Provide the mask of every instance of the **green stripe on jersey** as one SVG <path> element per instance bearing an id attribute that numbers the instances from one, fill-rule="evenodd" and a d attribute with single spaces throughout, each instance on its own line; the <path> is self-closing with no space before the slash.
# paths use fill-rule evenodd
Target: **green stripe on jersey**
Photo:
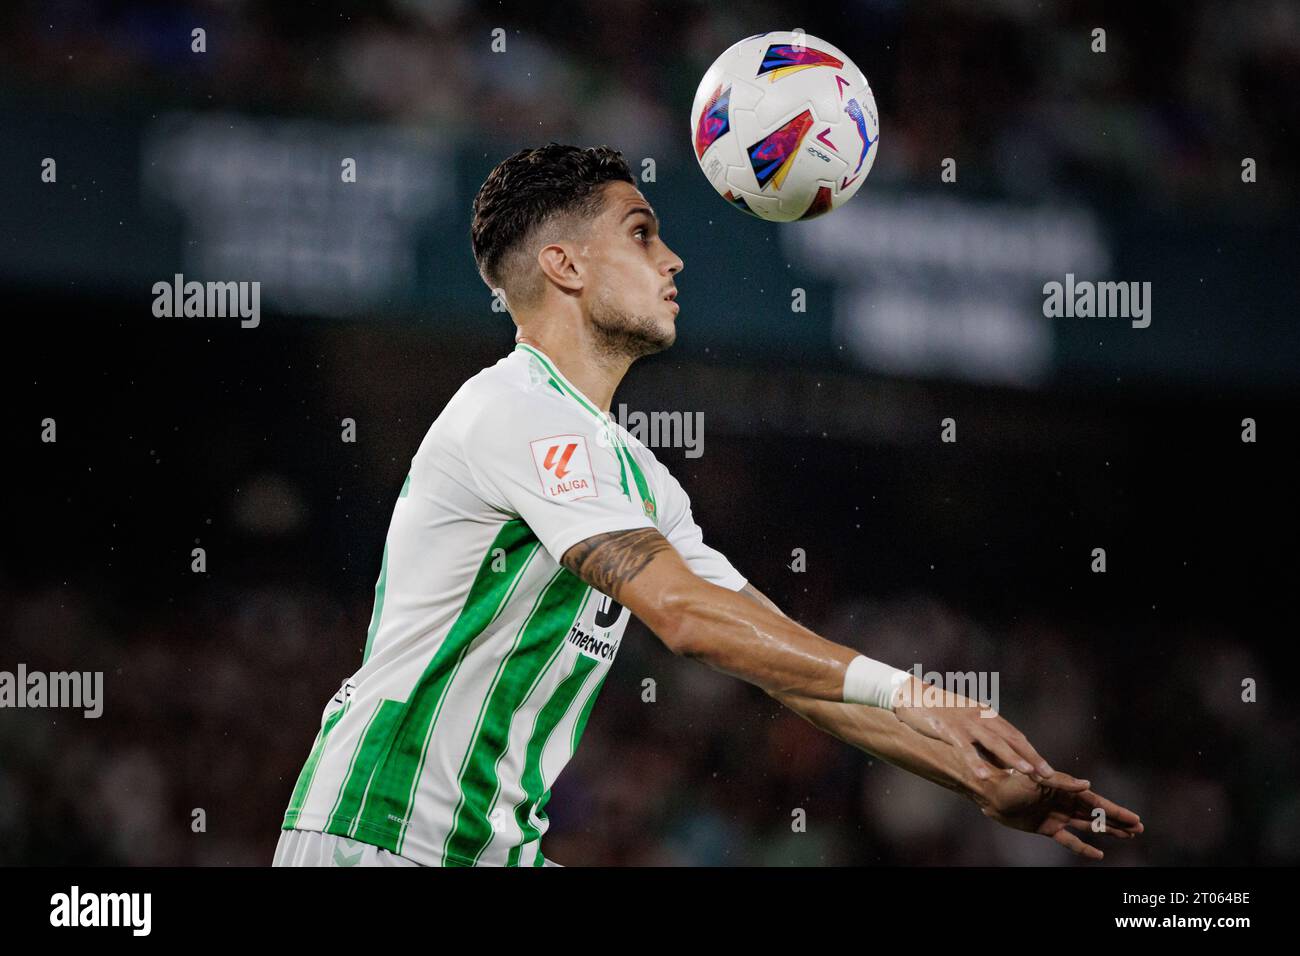
<path id="1" fill-rule="evenodd" d="M 507 865 L 517 865 L 521 846 L 539 837 L 538 828 L 532 823 L 529 812 L 540 798 L 543 791 L 541 758 L 547 744 L 559 723 L 575 699 L 587 677 L 597 664 L 596 659 L 580 654 L 571 671 L 563 680 L 537 715 L 527 745 L 521 782 L 525 797 L 513 808 L 515 819 L 523 836 L 520 844 L 511 849 Z"/>
<path id="2" fill-rule="evenodd" d="M 372 756 L 363 754 L 354 771 L 370 781 L 351 829 L 367 842 L 398 853 L 407 828 L 418 781 L 447 691 L 472 643 L 500 614 L 541 545 L 523 520 L 516 519 L 506 522 L 486 550 L 461 612 L 421 675 L 396 720 L 391 738 L 381 752 Z M 494 555 L 499 548 L 505 554 L 505 570 L 493 571 Z"/>
<path id="3" fill-rule="evenodd" d="M 307 761 L 300 773 L 282 824 L 282 829 L 293 829 L 304 805 L 327 739 L 331 731 L 352 703 L 348 701 L 340 708 L 329 715 L 319 730 L 314 744 Z"/>
<path id="4" fill-rule="evenodd" d="M 595 703 L 602 689 L 609 672 L 608 669 L 602 676 L 585 701 L 575 723 L 571 737 L 569 750 L 570 758 L 575 753 Z M 538 802 L 535 814 L 540 820 L 547 820 L 543 809 L 551 796 L 552 791 L 548 788 Z M 539 847 L 539 851 L 534 861 L 534 866 L 544 866 L 544 859 Z"/>
<path id="5" fill-rule="evenodd" d="M 657 520 L 657 504 L 644 474 L 625 444 L 620 443 L 620 451 L 625 458 L 633 476 L 639 494 L 645 507 L 646 514 Z"/>
<path id="6" fill-rule="evenodd" d="M 575 723 L 570 742 L 569 754 L 571 758 L 575 752 L 596 701 L 609 673 L 608 669 L 601 677 L 585 701 Z M 534 813 L 542 822 L 547 819 L 544 812 L 544 808 L 551 796 L 552 791 L 548 788 L 538 801 Z M 536 867 L 544 867 L 545 861 L 540 846 L 532 864 Z"/>
<path id="7" fill-rule="evenodd" d="M 500 663 L 480 712 L 471 744 L 464 758 L 459 775 L 460 795 L 453 817 L 453 826 L 443 847 L 443 865 L 475 862 L 493 837 L 493 827 L 488 815 L 501 786 L 497 768 L 507 749 L 512 721 L 562 647 L 566 636 L 591 589 L 567 569 L 560 568 L 540 594 L 506 658 Z"/>
<path id="8" fill-rule="evenodd" d="M 403 702 L 382 698 L 372 712 L 353 752 L 348 771 L 340 785 L 333 809 L 326 823 L 326 832 L 351 837 L 355 829 L 356 815 L 372 782 L 379 758 L 389 746 L 400 714 L 404 706 Z"/>

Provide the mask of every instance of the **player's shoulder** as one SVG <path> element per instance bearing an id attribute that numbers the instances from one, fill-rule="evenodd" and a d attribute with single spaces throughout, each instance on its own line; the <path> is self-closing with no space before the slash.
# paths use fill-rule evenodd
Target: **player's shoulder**
<path id="1" fill-rule="evenodd" d="M 456 395 L 475 402 L 476 406 L 493 400 L 518 401 L 532 389 L 526 373 L 526 364 L 519 350 L 512 350 L 493 364 L 483 369 L 465 381 Z"/>
<path id="2" fill-rule="evenodd" d="M 528 409 L 544 408 L 551 403 L 537 375 L 530 368 L 529 356 L 520 350 L 514 350 L 466 380 L 447 405 L 448 410 L 454 410 L 459 416 L 505 424 L 518 419 L 519 414 Z"/>
<path id="3" fill-rule="evenodd" d="M 528 434 L 544 435 L 549 429 L 595 436 L 607 427 L 606 419 L 557 372 L 546 356 L 522 345 L 467 380 L 448 405 L 447 410 L 459 421 L 466 436 L 485 441 Z"/>

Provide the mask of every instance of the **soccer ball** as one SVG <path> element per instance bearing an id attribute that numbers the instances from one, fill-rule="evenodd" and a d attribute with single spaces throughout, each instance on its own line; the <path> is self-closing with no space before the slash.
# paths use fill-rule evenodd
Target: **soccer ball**
<path id="1" fill-rule="evenodd" d="M 879 127 L 874 97 L 865 76 L 839 49 L 817 38 L 798 32 L 771 32 L 746 38 L 726 50 L 706 72 L 697 90 L 691 115 L 692 147 L 705 177 L 729 203 L 764 220 L 783 222 L 812 218 L 836 209 L 856 193 L 874 164 Z"/>

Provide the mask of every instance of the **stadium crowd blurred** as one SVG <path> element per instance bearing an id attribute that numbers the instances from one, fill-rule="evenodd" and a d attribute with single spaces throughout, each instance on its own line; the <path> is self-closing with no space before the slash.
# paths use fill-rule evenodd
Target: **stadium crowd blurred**
<path id="1" fill-rule="evenodd" d="M 799 27 L 854 52 L 873 83 L 889 148 L 882 153 L 876 176 L 937 177 L 935 155 L 960 157 L 963 177 L 1008 194 L 1038 198 L 1081 189 L 1132 196 L 1160 205 L 1192 200 L 1239 205 L 1245 198 L 1215 160 L 1247 145 L 1265 173 L 1249 196 L 1260 208 L 1297 199 L 1295 179 L 1281 174 L 1295 154 L 1300 105 L 1300 9 L 1285 0 L 1262 0 L 1245 9 L 1227 1 L 1109 5 L 1008 0 L 987 4 L 858 0 L 791 18 L 789 6 L 763 0 L 741 4 L 687 0 L 587 0 L 557 8 L 529 3 L 475 4 L 466 0 L 392 0 L 363 4 L 331 0 L 310 7 L 229 0 L 179 3 L 127 1 L 94 6 L 45 0 L 20 0 L 0 10 L 0 56 L 14 88 L 127 102 L 422 122 L 456 136 L 615 142 L 629 156 L 652 155 L 686 126 L 674 104 L 690 103 L 698 78 L 722 49 L 749 33 Z M 207 30 L 207 54 L 196 64 L 185 40 L 195 26 Z M 1107 30 L 1105 55 L 1092 52 L 1092 29 Z M 509 57 L 491 53 L 494 29 L 503 31 Z"/>

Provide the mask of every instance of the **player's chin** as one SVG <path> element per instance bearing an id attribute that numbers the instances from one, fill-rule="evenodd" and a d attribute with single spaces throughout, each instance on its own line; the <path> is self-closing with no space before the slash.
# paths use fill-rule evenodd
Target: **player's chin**
<path id="1" fill-rule="evenodd" d="M 659 332 L 657 344 L 660 350 L 666 349 L 675 343 L 677 332 L 674 314 L 665 321 L 657 323 Z"/>
<path id="2" fill-rule="evenodd" d="M 633 355 L 638 358 L 656 354 L 665 350 L 672 346 L 676 337 L 675 327 L 670 322 L 664 323 L 656 322 L 651 325 L 642 327 Z"/>
<path id="3" fill-rule="evenodd" d="M 640 324 L 640 333 L 643 338 L 661 348 L 665 348 L 672 344 L 676 336 L 676 311 L 668 300 L 663 300 L 660 304 L 663 308 L 642 314 Z"/>
<path id="4" fill-rule="evenodd" d="M 665 324 L 666 328 L 670 330 L 674 337 L 676 333 L 676 322 L 679 315 L 679 307 L 676 302 L 669 300 L 665 300 L 664 304 L 668 317 Z"/>

